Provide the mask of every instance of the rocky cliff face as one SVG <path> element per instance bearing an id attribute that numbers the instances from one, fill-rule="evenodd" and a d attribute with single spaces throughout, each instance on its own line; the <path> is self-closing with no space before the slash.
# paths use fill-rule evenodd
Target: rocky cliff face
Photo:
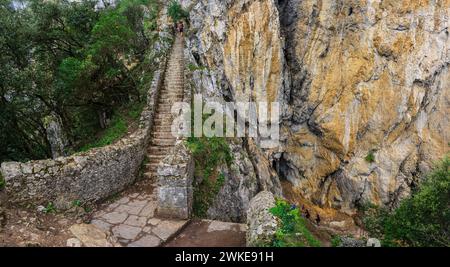
<path id="1" fill-rule="evenodd" d="M 427 172 L 433 163 L 449 151 L 450 71 L 449 73 L 450 49 L 449 29 L 450 1 L 358 1 L 279 1 L 283 34 L 286 39 L 287 60 L 292 81 L 289 102 L 293 115 L 287 122 L 291 136 L 284 157 L 292 168 L 288 172 L 288 178 L 300 188 L 304 194 L 318 203 L 338 208 L 351 209 L 355 204 L 366 201 L 384 205 L 394 205 L 415 186 L 420 175 Z M 373 151 L 374 162 L 369 162 L 364 158 Z"/>
<path id="2" fill-rule="evenodd" d="M 449 0 L 404 0 L 355 0 L 351 1 L 305 0 L 225 0 L 186 0 L 181 3 L 190 10 L 190 28 L 188 33 L 186 53 L 193 67 L 192 86 L 209 98 L 240 101 L 279 101 L 283 109 L 282 146 L 276 150 L 260 150 L 268 167 L 274 166 L 281 179 L 286 178 L 307 198 L 317 204 L 351 212 L 358 204 L 368 201 L 378 204 L 391 206 L 410 193 L 421 175 L 428 172 L 433 163 L 449 151 L 450 133 L 450 75 Z"/>

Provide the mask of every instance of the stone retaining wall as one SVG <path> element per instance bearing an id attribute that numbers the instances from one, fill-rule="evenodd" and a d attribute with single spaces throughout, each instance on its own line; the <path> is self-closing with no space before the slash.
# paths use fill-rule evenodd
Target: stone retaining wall
<path id="1" fill-rule="evenodd" d="M 159 217 L 182 219 L 189 219 L 192 213 L 193 197 L 193 184 L 195 165 L 193 157 L 189 150 L 185 144 L 185 140 L 181 139 L 177 141 L 177 142 L 172 153 L 166 157 L 158 167 L 158 208 L 157 213 Z"/>
<path id="2" fill-rule="evenodd" d="M 54 159 L 31 161 L 26 163 L 8 162 L 2 163 L 0 170 L 5 180 L 8 199 L 14 202 L 25 202 L 37 204 L 44 204 L 52 202 L 60 209 L 70 208 L 72 202 L 76 200 L 84 202 L 94 202 L 108 197 L 124 189 L 135 181 L 145 155 L 150 136 L 156 104 L 164 76 L 165 68 L 165 61 L 155 73 L 147 98 L 147 104 L 141 115 L 139 129 L 134 133 L 109 146 L 93 149 L 84 153 L 80 153 L 67 157 L 62 157 Z"/>

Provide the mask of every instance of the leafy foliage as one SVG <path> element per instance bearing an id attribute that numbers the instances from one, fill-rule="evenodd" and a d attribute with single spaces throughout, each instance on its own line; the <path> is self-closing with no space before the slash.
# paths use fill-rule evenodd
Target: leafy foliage
<path id="1" fill-rule="evenodd" d="M 279 199 L 276 202 L 276 206 L 270 209 L 270 211 L 275 217 L 279 218 L 281 222 L 281 226 L 276 232 L 275 239 L 273 242 L 273 247 L 318 247 L 322 245 L 312 234 L 306 227 L 306 220 L 300 216 L 300 212 L 298 208 L 290 204 L 283 200 Z"/>
<path id="2" fill-rule="evenodd" d="M 51 202 L 49 202 L 45 208 L 43 210 L 44 213 L 55 213 L 56 211 L 56 209 L 53 203 Z"/>
<path id="3" fill-rule="evenodd" d="M 172 0 L 169 5 L 168 10 L 168 14 L 174 22 L 177 22 L 183 19 L 185 19 L 189 17 L 189 15 L 188 11 L 184 10 L 180 3 L 178 1 L 174 0 Z"/>
<path id="4" fill-rule="evenodd" d="M 426 247 L 430 246 L 443 247 L 441 246 L 450 247 L 450 161 L 447 156 L 428 176 L 415 193 L 409 198 L 404 200 L 397 209 L 390 211 L 384 208 L 378 208 L 373 205 L 366 205 L 364 208 L 364 224 L 368 231 L 374 236 L 380 238 L 384 246 L 419 246 Z"/>
<path id="5" fill-rule="evenodd" d="M 193 154 L 195 161 L 196 177 L 202 181 L 194 188 L 194 213 L 199 217 L 204 217 L 215 196 L 218 194 L 225 181 L 225 177 L 223 173 L 218 174 L 217 168 L 222 164 L 232 165 L 233 158 L 228 144 L 224 138 L 214 137 L 209 138 L 205 137 L 200 138 L 192 137 L 187 140 L 187 146 Z"/>
<path id="6" fill-rule="evenodd" d="M 334 235 L 331 240 L 331 246 L 333 247 L 337 247 L 341 246 L 342 242 L 342 240 L 340 236 L 338 235 Z"/>
<path id="7" fill-rule="evenodd" d="M 366 157 L 365 156 L 365 160 L 369 163 L 371 163 L 375 162 L 375 155 L 373 151 L 370 151 Z"/>
<path id="8" fill-rule="evenodd" d="M 81 141 L 104 130 L 116 110 L 123 106 L 141 105 L 144 95 L 140 78 L 144 72 L 142 65 L 152 41 L 156 41 L 156 16 L 159 6 L 157 0 L 122 0 L 115 6 L 96 8 L 98 1 L 94 0 L 74 1 L 56 1 L 24 0 L 21 8 L 16 8 L 11 0 L 0 0 L 0 65 L 0 128 L 9 130 L 0 132 L 0 142 L 5 145 L 0 147 L 0 161 L 12 160 L 21 161 L 51 157 L 50 145 L 47 139 L 44 120 L 49 114 L 55 114 L 61 118 L 63 129 L 69 139 L 71 150 L 77 150 L 85 144 Z M 149 7 L 148 15 L 142 5 Z"/>
<path id="9" fill-rule="evenodd" d="M 94 143 L 88 144 L 84 146 L 79 150 L 83 151 L 87 151 L 93 148 L 106 146 L 111 144 L 115 142 L 117 140 L 125 135 L 127 131 L 127 125 L 123 118 L 119 116 L 116 116 L 112 118 L 111 126 L 107 128 L 101 137 L 96 141 Z"/>

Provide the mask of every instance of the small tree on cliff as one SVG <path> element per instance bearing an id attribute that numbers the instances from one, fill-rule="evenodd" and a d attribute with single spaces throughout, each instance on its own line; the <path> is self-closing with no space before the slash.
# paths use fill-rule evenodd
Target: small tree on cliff
<path id="1" fill-rule="evenodd" d="M 189 16 L 189 15 L 188 11 L 184 10 L 180 3 L 178 1 L 174 0 L 170 2 L 168 9 L 168 14 L 174 22 L 177 22 L 183 19 L 187 19 Z"/>

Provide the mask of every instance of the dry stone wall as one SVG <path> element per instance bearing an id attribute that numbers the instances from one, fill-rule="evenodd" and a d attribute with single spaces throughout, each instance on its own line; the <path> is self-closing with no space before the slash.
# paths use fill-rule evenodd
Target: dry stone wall
<path id="1" fill-rule="evenodd" d="M 193 194 L 193 184 L 195 164 L 193 157 L 189 150 L 185 144 L 185 140 L 180 139 L 175 146 L 172 153 L 164 159 L 158 168 L 158 208 L 157 212 L 160 217 L 183 219 L 188 219 L 192 216 Z"/>

